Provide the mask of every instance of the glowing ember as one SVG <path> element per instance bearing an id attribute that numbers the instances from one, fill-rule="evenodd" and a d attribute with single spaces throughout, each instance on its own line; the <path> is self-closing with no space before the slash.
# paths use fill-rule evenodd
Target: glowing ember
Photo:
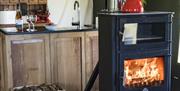
<path id="1" fill-rule="evenodd" d="M 163 57 L 155 57 L 151 58 L 135 59 L 125 60 L 124 67 L 125 72 L 124 75 L 125 80 L 124 81 L 124 86 L 129 87 L 135 87 L 150 86 L 154 86 L 161 85 L 164 79 L 164 64 L 163 59 L 164 61 Z"/>

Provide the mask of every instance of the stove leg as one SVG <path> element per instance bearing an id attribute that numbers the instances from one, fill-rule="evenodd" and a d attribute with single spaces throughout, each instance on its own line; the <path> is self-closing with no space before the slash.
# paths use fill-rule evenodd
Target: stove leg
<path id="1" fill-rule="evenodd" d="M 95 81 L 99 73 L 99 62 L 98 62 L 95 67 L 88 82 L 86 85 L 85 90 L 83 91 L 91 91 L 91 87 L 92 88 Z"/>

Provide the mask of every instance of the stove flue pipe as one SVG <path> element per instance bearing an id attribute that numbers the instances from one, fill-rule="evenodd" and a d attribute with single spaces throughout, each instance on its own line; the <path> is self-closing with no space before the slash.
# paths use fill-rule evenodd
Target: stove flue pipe
<path id="1" fill-rule="evenodd" d="M 105 8 L 111 11 L 119 11 L 119 4 L 121 4 L 123 0 L 106 0 L 106 5 L 107 7 Z"/>

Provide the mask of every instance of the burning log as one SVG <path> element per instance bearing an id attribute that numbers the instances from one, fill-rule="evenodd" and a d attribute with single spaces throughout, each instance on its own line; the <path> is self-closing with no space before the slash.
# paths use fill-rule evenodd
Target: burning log
<path id="1" fill-rule="evenodd" d="M 137 59 L 129 60 L 125 60 L 125 65 L 124 63 L 125 71 L 125 75 L 124 73 L 125 78 L 124 82 L 126 87 L 134 87 L 151 86 L 156 86 L 161 85 L 164 79 L 164 67 L 163 58 L 161 57 L 155 57 L 151 58 Z"/>

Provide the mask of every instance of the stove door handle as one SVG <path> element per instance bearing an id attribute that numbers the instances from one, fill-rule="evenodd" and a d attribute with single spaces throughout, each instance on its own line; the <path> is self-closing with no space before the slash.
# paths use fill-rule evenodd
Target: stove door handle
<path id="1" fill-rule="evenodd" d="M 123 80 L 125 78 L 123 76 L 119 76 L 121 77 L 119 78 Z"/>
<path id="2" fill-rule="evenodd" d="M 122 35 L 122 37 L 124 33 L 120 31 L 119 34 L 120 35 Z"/>
<path id="3" fill-rule="evenodd" d="M 177 76 L 173 76 L 173 79 L 178 80 L 180 78 Z"/>

